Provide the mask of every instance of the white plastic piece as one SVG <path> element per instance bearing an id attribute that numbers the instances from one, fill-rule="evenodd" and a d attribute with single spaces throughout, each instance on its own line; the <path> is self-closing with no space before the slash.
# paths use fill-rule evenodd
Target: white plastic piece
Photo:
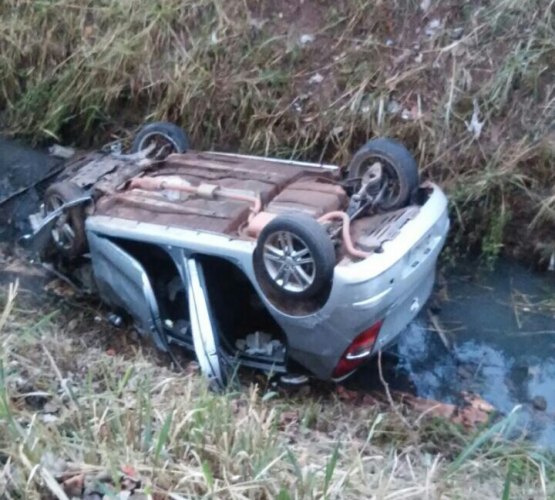
<path id="1" fill-rule="evenodd" d="M 75 149 L 68 147 L 66 147 L 56 144 L 49 148 L 49 154 L 53 156 L 65 159 L 69 159 L 75 155 Z"/>

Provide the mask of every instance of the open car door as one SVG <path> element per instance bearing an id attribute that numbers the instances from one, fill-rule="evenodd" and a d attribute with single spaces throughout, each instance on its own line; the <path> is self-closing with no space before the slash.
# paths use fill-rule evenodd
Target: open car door
<path id="1" fill-rule="evenodd" d="M 218 327 L 212 311 L 203 270 L 201 262 L 193 257 L 185 258 L 186 265 L 187 289 L 191 329 L 194 347 L 199 364 L 203 373 L 216 388 L 224 389 L 228 382 L 228 361 L 220 346 Z"/>
<path id="2" fill-rule="evenodd" d="M 107 238 L 99 236 L 93 233 L 89 233 L 88 238 L 96 283 L 103 298 L 113 306 L 128 313 L 134 320 L 137 330 L 143 335 L 150 336 L 158 348 L 164 351 L 168 350 L 162 328 L 159 310 L 153 288 L 147 273 L 139 261 Z"/>
<path id="3" fill-rule="evenodd" d="M 155 294 L 147 272 L 140 262 L 113 241 L 89 231 L 88 238 L 96 282 L 102 297 L 113 306 L 125 311 L 131 315 L 140 333 L 150 336 L 159 349 L 167 351 L 171 348 L 168 344 Z M 189 309 L 189 316 L 194 349 L 203 374 L 208 378 L 214 388 L 224 389 L 228 381 L 227 359 L 220 347 L 218 326 L 212 311 L 201 262 L 193 257 L 184 257 L 185 271 L 184 275 Z"/>

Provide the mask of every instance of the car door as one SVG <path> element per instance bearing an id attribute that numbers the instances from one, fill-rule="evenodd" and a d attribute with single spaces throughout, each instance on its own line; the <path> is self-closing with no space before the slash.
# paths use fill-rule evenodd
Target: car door
<path id="1" fill-rule="evenodd" d="M 229 376 L 229 361 L 221 348 L 219 340 L 220 336 L 218 329 L 218 323 L 215 319 L 210 301 L 202 264 L 199 260 L 193 257 L 186 257 L 185 261 L 191 330 L 196 355 L 203 374 L 207 377 L 214 387 L 222 389 L 227 385 Z"/>
<path id="2" fill-rule="evenodd" d="M 158 305 L 152 285 L 147 273 L 139 261 L 108 238 L 89 232 L 88 239 L 95 278 L 101 297 L 114 307 L 122 309 L 131 315 L 139 332 L 152 338 L 157 347 L 166 352 L 169 348 L 165 335 Z M 193 343 L 196 355 L 203 374 L 209 379 L 214 388 L 224 388 L 228 381 L 228 361 L 219 344 L 219 333 L 211 305 L 201 262 L 195 258 L 185 256 L 182 272 L 186 287 Z"/>
<path id="3" fill-rule="evenodd" d="M 134 320 L 137 330 L 143 335 L 151 337 L 158 348 L 164 351 L 168 350 L 163 332 L 158 305 L 150 279 L 140 262 L 111 240 L 89 231 L 88 238 L 95 280 L 101 296 L 104 300 L 117 309 L 121 309 L 128 313 Z"/>

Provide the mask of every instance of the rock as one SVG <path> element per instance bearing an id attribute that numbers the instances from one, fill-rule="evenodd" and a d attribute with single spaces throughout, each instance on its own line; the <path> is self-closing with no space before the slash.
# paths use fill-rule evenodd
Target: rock
<path id="1" fill-rule="evenodd" d="M 532 405 L 536 410 L 541 411 L 545 411 L 547 408 L 547 403 L 546 399 L 542 396 L 535 396 L 532 400 Z"/>

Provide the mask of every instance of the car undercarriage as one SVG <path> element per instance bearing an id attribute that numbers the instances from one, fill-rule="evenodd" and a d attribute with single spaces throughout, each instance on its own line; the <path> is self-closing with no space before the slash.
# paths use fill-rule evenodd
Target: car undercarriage
<path id="1" fill-rule="evenodd" d="M 436 261 L 449 225 L 444 194 L 432 183 L 419 183 L 415 161 L 402 145 L 389 139 L 375 139 L 355 154 L 349 168 L 228 153 L 190 151 L 185 136 L 169 124 L 147 125 L 131 155 L 112 150 L 85 155 L 69 162 L 59 180 L 46 191 L 44 211 L 31 217 L 33 229 L 26 242 L 65 269 L 91 267 L 96 290 L 118 316 L 131 318 L 138 329 L 165 352 L 180 347 L 194 351 L 205 373 L 220 385 L 224 385 L 237 363 L 277 373 L 304 371 L 320 378 L 343 378 L 392 341 L 423 306 L 431 291 Z"/>

